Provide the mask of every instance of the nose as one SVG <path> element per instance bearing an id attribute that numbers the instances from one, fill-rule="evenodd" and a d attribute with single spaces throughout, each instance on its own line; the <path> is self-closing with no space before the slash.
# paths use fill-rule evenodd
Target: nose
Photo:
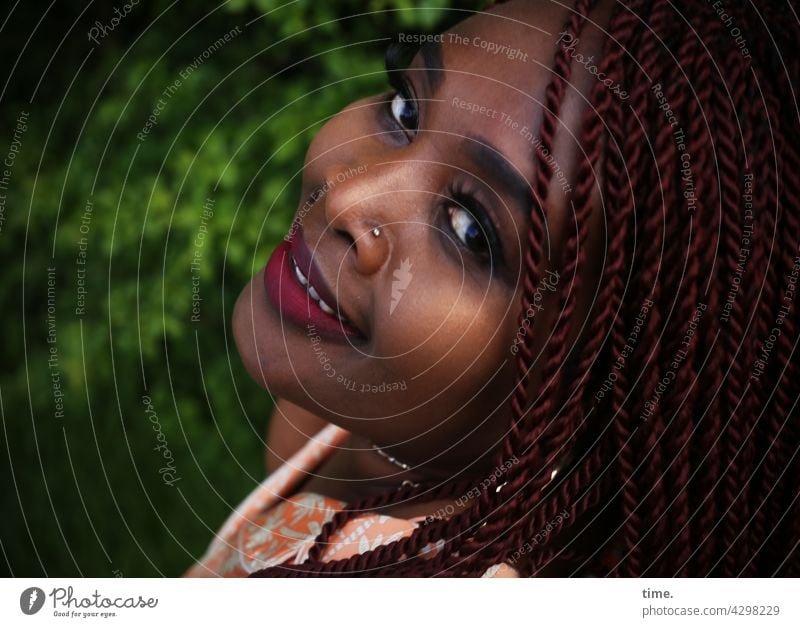
<path id="1" fill-rule="evenodd" d="M 378 166 L 363 166 L 357 169 L 352 168 L 329 170 L 326 177 L 330 188 L 325 201 L 325 214 L 329 228 L 346 239 L 351 246 L 357 271 L 367 276 L 376 273 L 384 266 L 391 255 L 395 232 L 395 224 L 404 219 L 398 214 L 400 198 L 404 195 L 397 174 L 384 166 L 379 173 Z"/>

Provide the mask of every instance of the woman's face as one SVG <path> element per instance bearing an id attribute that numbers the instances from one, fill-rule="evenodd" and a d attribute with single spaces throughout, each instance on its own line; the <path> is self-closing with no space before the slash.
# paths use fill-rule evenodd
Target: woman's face
<path id="1" fill-rule="evenodd" d="M 518 331 L 525 245 L 532 203 L 534 155 L 553 55 L 567 13 L 557 5 L 525 2 L 505 4 L 488 14 L 476 15 L 422 48 L 405 72 L 392 72 L 393 91 L 355 102 L 330 120 L 319 132 L 308 150 L 303 175 L 303 194 L 288 239 L 240 295 L 232 322 L 238 347 L 250 374 L 271 392 L 393 451 L 401 459 L 438 468 L 460 467 L 494 448 L 505 433 L 515 372 L 514 341 Z M 568 192 L 577 166 L 579 123 L 594 76 L 575 70 L 571 82 L 583 95 L 567 87 L 553 153 L 564 177 L 553 177 L 547 199 L 548 267 L 558 268 L 558 252 L 573 226 Z M 546 342 L 558 313 L 558 291 L 570 288 L 573 278 L 544 273 L 532 333 L 536 353 Z M 599 51 L 597 32 L 589 28 L 577 50 Z M 591 254 L 603 234 L 599 211 L 593 211 Z M 579 291 L 579 312 L 585 312 L 595 287 L 590 281 Z"/>

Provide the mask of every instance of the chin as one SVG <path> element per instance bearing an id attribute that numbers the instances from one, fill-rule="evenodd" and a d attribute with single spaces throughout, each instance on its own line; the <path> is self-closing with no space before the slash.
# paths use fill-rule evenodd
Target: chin
<path id="1" fill-rule="evenodd" d="M 245 369 L 255 382 L 271 394 L 302 406 L 308 406 L 308 398 L 297 382 L 311 380 L 299 370 L 304 366 L 297 358 L 291 359 L 290 355 L 293 338 L 289 329 L 282 329 L 280 320 L 273 312 L 267 301 L 263 280 L 262 270 L 244 287 L 235 304 L 232 317 L 232 332 L 236 346 Z"/>
<path id="2" fill-rule="evenodd" d="M 248 373 L 254 381 L 272 393 L 275 393 L 272 372 L 278 364 L 274 363 L 281 356 L 275 352 L 276 347 L 266 345 L 274 343 L 265 341 L 265 338 L 276 337 L 276 333 L 264 332 L 264 330 L 274 326 L 266 306 L 266 298 L 263 287 L 262 272 L 258 272 L 243 289 L 236 301 L 232 317 L 232 330 L 235 343 L 241 359 Z M 271 354 L 269 359 L 264 357 Z"/>

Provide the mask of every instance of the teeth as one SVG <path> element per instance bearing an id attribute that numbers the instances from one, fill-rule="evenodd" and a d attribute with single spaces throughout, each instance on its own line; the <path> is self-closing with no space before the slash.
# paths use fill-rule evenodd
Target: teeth
<path id="1" fill-rule="evenodd" d="M 308 293 L 319 305 L 323 312 L 334 317 L 345 323 L 349 323 L 346 317 L 338 315 L 327 303 L 320 298 L 320 296 L 314 287 L 309 285 L 308 279 L 305 276 L 300 270 L 296 260 L 292 257 L 293 266 L 296 277 L 300 284 L 306 287 Z"/>
<path id="2" fill-rule="evenodd" d="M 336 318 L 344 323 L 349 323 L 346 317 L 337 314 L 324 300 L 320 299 L 318 303 L 320 307 L 323 312 Z"/>
<path id="3" fill-rule="evenodd" d="M 298 280 L 301 284 L 301 285 L 305 286 L 309 283 L 308 282 L 307 278 L 303 275 L 296 263 L 295 262 L 294 267 L 295 274 Z"/>
<path id="4" fill-rule="evenodd" d="M 338 315 L 324 300 L 320 299 L 319 298 L 318 303 L 322 311 L 327 314 L 337 318 L 344 323 L 348 323 L 348 320 L 343 316 Z"/>

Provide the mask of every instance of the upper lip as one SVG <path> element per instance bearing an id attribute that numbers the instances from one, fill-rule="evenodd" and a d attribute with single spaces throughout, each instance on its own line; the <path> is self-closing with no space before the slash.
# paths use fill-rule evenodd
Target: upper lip
<path id="1" fill-rule="evenodd" d="M 318 266 L 315 258 L 305 241 L 302 228 L 297 228 L 290 239 L 290 253 L 300 270 L 308 280 L 309 286 L 314 288 L 322 300 L 340 315 L 346 318 L 349 325 L 364 335 L 363 331 L 356 325 L 351 316 L 344 311 Z"/>

